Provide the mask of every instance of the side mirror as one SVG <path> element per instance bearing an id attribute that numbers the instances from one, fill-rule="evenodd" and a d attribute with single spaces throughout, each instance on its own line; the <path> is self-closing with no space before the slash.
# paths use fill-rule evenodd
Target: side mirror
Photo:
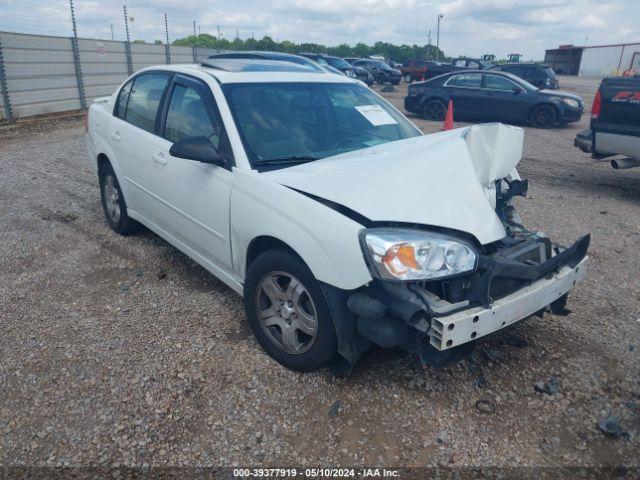
<path id="1" fill-rule="evenodd" d="M 223 167 L 227 165 L 227 160 L 221 156 L 212 143 L 206 136 L 194 136 L 185 138 L 173 144 L 169 151 L 171 156 L 200 162 L 210 164 L 214 164 Z"/>

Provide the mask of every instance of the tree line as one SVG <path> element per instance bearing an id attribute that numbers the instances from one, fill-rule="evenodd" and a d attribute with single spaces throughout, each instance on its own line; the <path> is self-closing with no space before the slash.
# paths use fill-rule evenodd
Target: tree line
<path id="1" fill-rule="evenodd" d="M 336 46 L 327 46 L 315 43 L 297 43 L 285 40 L 277 42 L 267 35 L 259 39 L 249 38 L 245 39 L 235 38 L 231 40 L 216 37 L 208 34 L 193 35 L 173 41 L 172 45 L 220 49 L 221 50 L 233 50 L 240 51 L 244 50 L 275 51 L 294 54 L 303 52 L 322 53 L 333 56 L 366 58 L 372 55 L 382 55 L 388 60 L 399 62 L 412 59 L 427 60 L 451 60 L 440 50 L 437 57 L 438 49 L 433 45 L 397 45 L 385 42 L 380 42 L 370 45 L 360 42 L 353 46 L 344 43 Z"/>

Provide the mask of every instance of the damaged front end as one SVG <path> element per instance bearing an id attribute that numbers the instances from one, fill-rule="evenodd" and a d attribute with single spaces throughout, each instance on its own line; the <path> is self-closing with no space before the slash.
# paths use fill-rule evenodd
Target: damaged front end
<path id="1" fill-rule="evenodd" d="M 351 365 L 373 344 L 386 348 L 400 347 L 417 356 L 423 366 L 440 367 L 460 360 L 472 351 L 476 340 L 533 315 L 542 316 L 546 310 L 558 315 L 567 315 L 566 303 L 568 293 L 585 273 L 590 236 L 586 235 L 569 247 L 560 246 L 542 234 L 526 230 L 514 208 L 514 197 L 527 195 L 527 182 L 510 176 L 494 182 L 495 210 L 505 229 L 506 237 L 482 246 L 462 233 L 448 232 L 447 236 L 468 243 L 473 249 L 476 256 L 471 270 L 434 279 L 401 281 L 385 278 L 372 270 L 374 281 L 342 298 L 346 303 L 345 312 L 353 322 L 352 343 L 346 345 L 342 342 L 341 352 Z M 408 225 L 386 224 L 387 229 L 407 229 Z M 413 231 L 434 232 L 417 225 L 412 225 Z"/>

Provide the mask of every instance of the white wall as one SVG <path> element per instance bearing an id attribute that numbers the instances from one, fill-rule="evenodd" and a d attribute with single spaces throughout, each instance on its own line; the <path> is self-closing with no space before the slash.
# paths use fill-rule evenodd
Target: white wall
<path id="1" fill-rule="evenodd" d="M 597 47 L 588 47 L 583 49 L 579 73 L 580 76 L 597 77 L 620 75 L 626 70 L 630 68 L 632 59 L 634 52 L 640 52 L 640 43 L 623 46 Z"/>

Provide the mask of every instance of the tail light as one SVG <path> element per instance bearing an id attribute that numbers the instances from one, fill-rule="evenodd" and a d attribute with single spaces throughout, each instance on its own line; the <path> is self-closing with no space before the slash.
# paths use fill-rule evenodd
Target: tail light
<path id="1" fill-rule="evenodd" d="M 595 95 L 591 111 L 591 118 L 594 119 L 598 119 L 600 115 L 601 109 L 602 99 L 602 95 L 600 91 L 598 90 Z"/>
<path id="2" fill-rule="evenodd" d="M 84 117 L 84 122 L 85 132 L 89 133 L 88 132 L 88 119 L 89 111 L 88 108 L 85 112 Z"/>

